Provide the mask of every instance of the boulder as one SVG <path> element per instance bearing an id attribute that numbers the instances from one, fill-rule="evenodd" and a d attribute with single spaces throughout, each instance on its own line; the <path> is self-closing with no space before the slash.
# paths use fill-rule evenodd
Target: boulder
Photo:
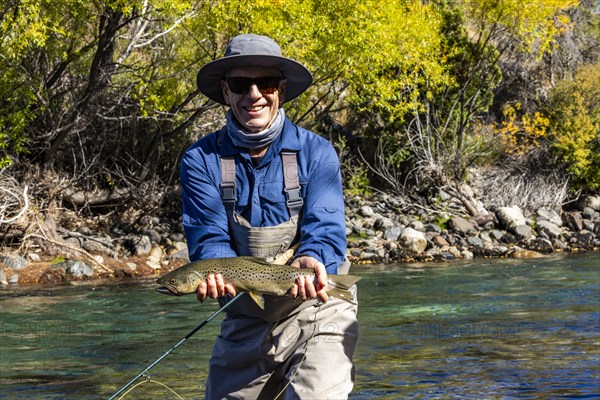
<path id="1" fill-rule="evenodd" d="M 544 221 L 548 221 L 559 227 L 562 226 L 563 222 L 559 213 L 552 209 L 544 207 L 538 209 L 536 213 L 538 217 L 538 221 L 542 220 Z"/>
<path id="2" fill-rule="evenodd" d="M 528 220 L 524 216 L 522 210 L 517 206 L 512 206 L 510 207 L 500 207 L 496 209 L 496 215 L 501 224 L 505 227 L 510 230 L 514 230 L 517 226 L 526 225 Z"/>
<path id="3" fill-rule="evenodd" d="M 408 226 L 415 230 L 423 232 L 424 230 L 424 223 L 418 220 L 414 220 L 410 222 Z"/>
<path id="4" fill-rule="evenodd" d="M 362 206 L 359 210 L 359 214 L 364 217 L 371 217 L 375 214 L 373 209 L 369 206 Z"/>
<path id="5" fill-rule="evenodd" d="M 387 240 L 394 241 L 398 240 L 403 231 L 403 228 L 399 226 L 390 226 L 384 229 L 383 239 Z"/>
<path id="6" fill-rule="evenodd" d="M 600 195 L 588 195 L 590 196 L 586 196 L 583 200 L 583 205 L 592 209 L 600 212 Z"/>
<path id="7" fill-rule="evenodd" d="M 582 211 L 584 219 L 591 219 L 594 217 L 595 211 L 595 210 L 589 207 L 584 207 Z"/>
<path id="8" fill-rule="evenodd" d="M 557 238 L 561 236 L 562 232 L 561 228 L 552 222 L 548 220 L 542 220 L 537 222 L 536 228 L 538 232 L 542 232 L 546 234 L 549 238 Z"/>
<path id="9" fill-rule="evenodd" d="M 530 239 L 533 235 L 533 233 L 531 227 L 527 225 L 519 225 L 515 227 L 514 226 L 513 231 L 519 240 L 521 240 L 526 239 L 524 240 Z"/>
<path id="10" fill-rule="evenodd" d="M 459 233 L 465 235 L 476 228 L 476 223 L 469 221 L 464 218 L 459 216 L 455 216 L 448 221 L 449 226 L 454 232 Z"/>
<path id="11" fill-rule="evenodd" d="M 583 228 L 583 220 L 582 216 L 580 212 L 569 212 L 564 214 L 563 215 L 563 221 L 566 226 L 571 230 L 577 232 L 582 230 Z"/>
<path id="12" fill-rule="evenodd" d="M 135 256 L 145 256 L 149 255 L 152 248 L 152 245 L 151 240 L 148 236 L 144 235 L 142 235 L 134 244 L 134 248 L 133 252 Z"/>
<path id="13" fill-rule="evenodd" d="M 399 241 L 405 249 L 412 253 L 419 254 L 425 251 L 427 244 L 427 240 L 424 233 L 416 230 L 412 228 L 407 227 L 400 236 Z"/>
<path id="14" fill-rule="evenodd" d="M 76 277 L 92 277 L 94 273 L 93 268 L 87 264 L 81 261 L 67 261 L 67 266 L 66 271 L 67 273 Z"/>
<path id="15" fill-rule="evenodd" d="M 8 255 L 0 256 L 0 262 L 4 263 L 5 265 L 14 270 L 20 270 L 24 268 L 28 265 L 28 261 L 26 259 L 19 255 L 15 254 L 12 254 Z"/>

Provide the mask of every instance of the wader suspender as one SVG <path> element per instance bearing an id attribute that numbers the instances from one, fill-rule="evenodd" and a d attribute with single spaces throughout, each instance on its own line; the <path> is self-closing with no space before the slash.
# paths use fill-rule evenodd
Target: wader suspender
<path id="1" fill-rule="evenodd" d="M 291 217 L 298 217 L 303 206 L 303 200 L 301 194 L 301 188 L 299 182 L 297 156 L 296 152 L 290 152 L 282 151 L 281 154 L 284 179 L 284 189 L 286 196 L 286 204 Z M 236 193 L 236 184 L 235 161 L 234 157 L 221 157 L 221 198 L 229 215 L 235 213 L 235 206 L 237 198 Z"/>

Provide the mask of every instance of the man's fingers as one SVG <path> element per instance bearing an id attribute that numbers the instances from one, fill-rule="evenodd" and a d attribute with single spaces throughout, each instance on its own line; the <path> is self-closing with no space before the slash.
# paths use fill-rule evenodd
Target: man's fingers
<path id="1" fill-rule="evenodd" d="M 218 296 L 218 291 L 216 282 L 215 277 L 213 274 L 209 274 L 206 279 L 207 285 L 207 296 L 208 296 L 212 298 L 217 298 Z"/>
<path id="2" fill-rule="evenodd" d="M 206 299 L 207 290 L 207 286 L 206 282 L 201 282 L 197 288 L 196 290 L 196 294 L 199 301 L 202 302 Z"/>
<path id="3" fill-rule="evenodd" d="M 291 288 L 290 287 L 289 294 L 295 299 L 296 299 L 298 295 L 298 287 L 297 283 L 294 283 Z"/>
<path id="4" fill-rule="evenodd" d="M 236 291 L 232 284 L 225 284 L 225 289 L 226 293 L 233 297 L 236 295 Z"/>
<path id="5" fill-rule="evenodd" d="M 298 277 L 296 281 L 298 289 L 298 295 L 304 300 L 308 299 L 307 298 L 307 296 L 305 284 L 305 277 L 302 275 Z"/>
<path id="6" fill-rule="evenodd" d="M 308 298 L 315 298 L 317 295 L 317 291 L 313 282 L 313 280 L 306 278 L 304 279 L 305 283 L 305 292 Z"/>
<path id="7" fill-rule="evenodd" d="M 226 293 L 225 289 L 225 285 L 224 280 L 221 274 L 216 274 L 215 277 L 215 279 L 217 291 L 218 296 L 224 296 Z"/>

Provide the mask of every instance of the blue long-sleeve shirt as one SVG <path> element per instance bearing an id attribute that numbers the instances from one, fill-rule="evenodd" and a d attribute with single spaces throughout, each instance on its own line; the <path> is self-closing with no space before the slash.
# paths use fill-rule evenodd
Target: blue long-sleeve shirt
<path id="1" fill-rule="evenodd" d="M 324 264 L 328 274 L 335 274 L 345 255 L 346 247 L 344 205 L 339 162 L 336 152 L 330 143 L 314 133 L 296 126 L 286 118 L 282 134 L 273 142 L 259 165 L 255 167 L 247 151 L 234 145 L 228 135 L 215 132 L 203 138 L 186 150 L 181 165 L 181 176 L 183 207 L 183 223 L 189 250 L 190 260 L 236 256 L 229 233 L 227 215 L 220 193 L 221 173 L 220 156 L 236 156 L 236 211 L 247 219 L 253 227 L 274 226 L 291 219 L 286 204 L 282 164 L 280 150 L 296 151 L 298 155 L 298 173 L 304 205 L 299 226 L 300 232 L 300 245 L 297 254 L 312 256 Z"/>

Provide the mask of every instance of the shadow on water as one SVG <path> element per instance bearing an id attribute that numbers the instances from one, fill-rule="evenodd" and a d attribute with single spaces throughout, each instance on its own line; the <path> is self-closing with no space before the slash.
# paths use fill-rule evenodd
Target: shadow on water
<path id="1" fill-rule="evenodd" d="M 588 254 L 523 261 L 507 260 L 479 261 L 467 264 L 356 266 L 352 272 L 363 277 L 359 285 L 360 340 L 355 356 L 356 384 L 351 399 L 444 398 L 600 398 L 600 254 Z M 216 302 L 199 304 L 193 296 L 177 298 L 156 294 L 152 283 L 138 283 L 129 285 L 0 291 L 0 399 L 106 399 L 217 309 Z M 219 322 L 213 321 L 151 371 L 150 378 L 160 383 L 144 383 L 124 398 L 175 398 L 161 383 L 165 384 L 186 399 L 202 398 L 208 360 Z"/>

